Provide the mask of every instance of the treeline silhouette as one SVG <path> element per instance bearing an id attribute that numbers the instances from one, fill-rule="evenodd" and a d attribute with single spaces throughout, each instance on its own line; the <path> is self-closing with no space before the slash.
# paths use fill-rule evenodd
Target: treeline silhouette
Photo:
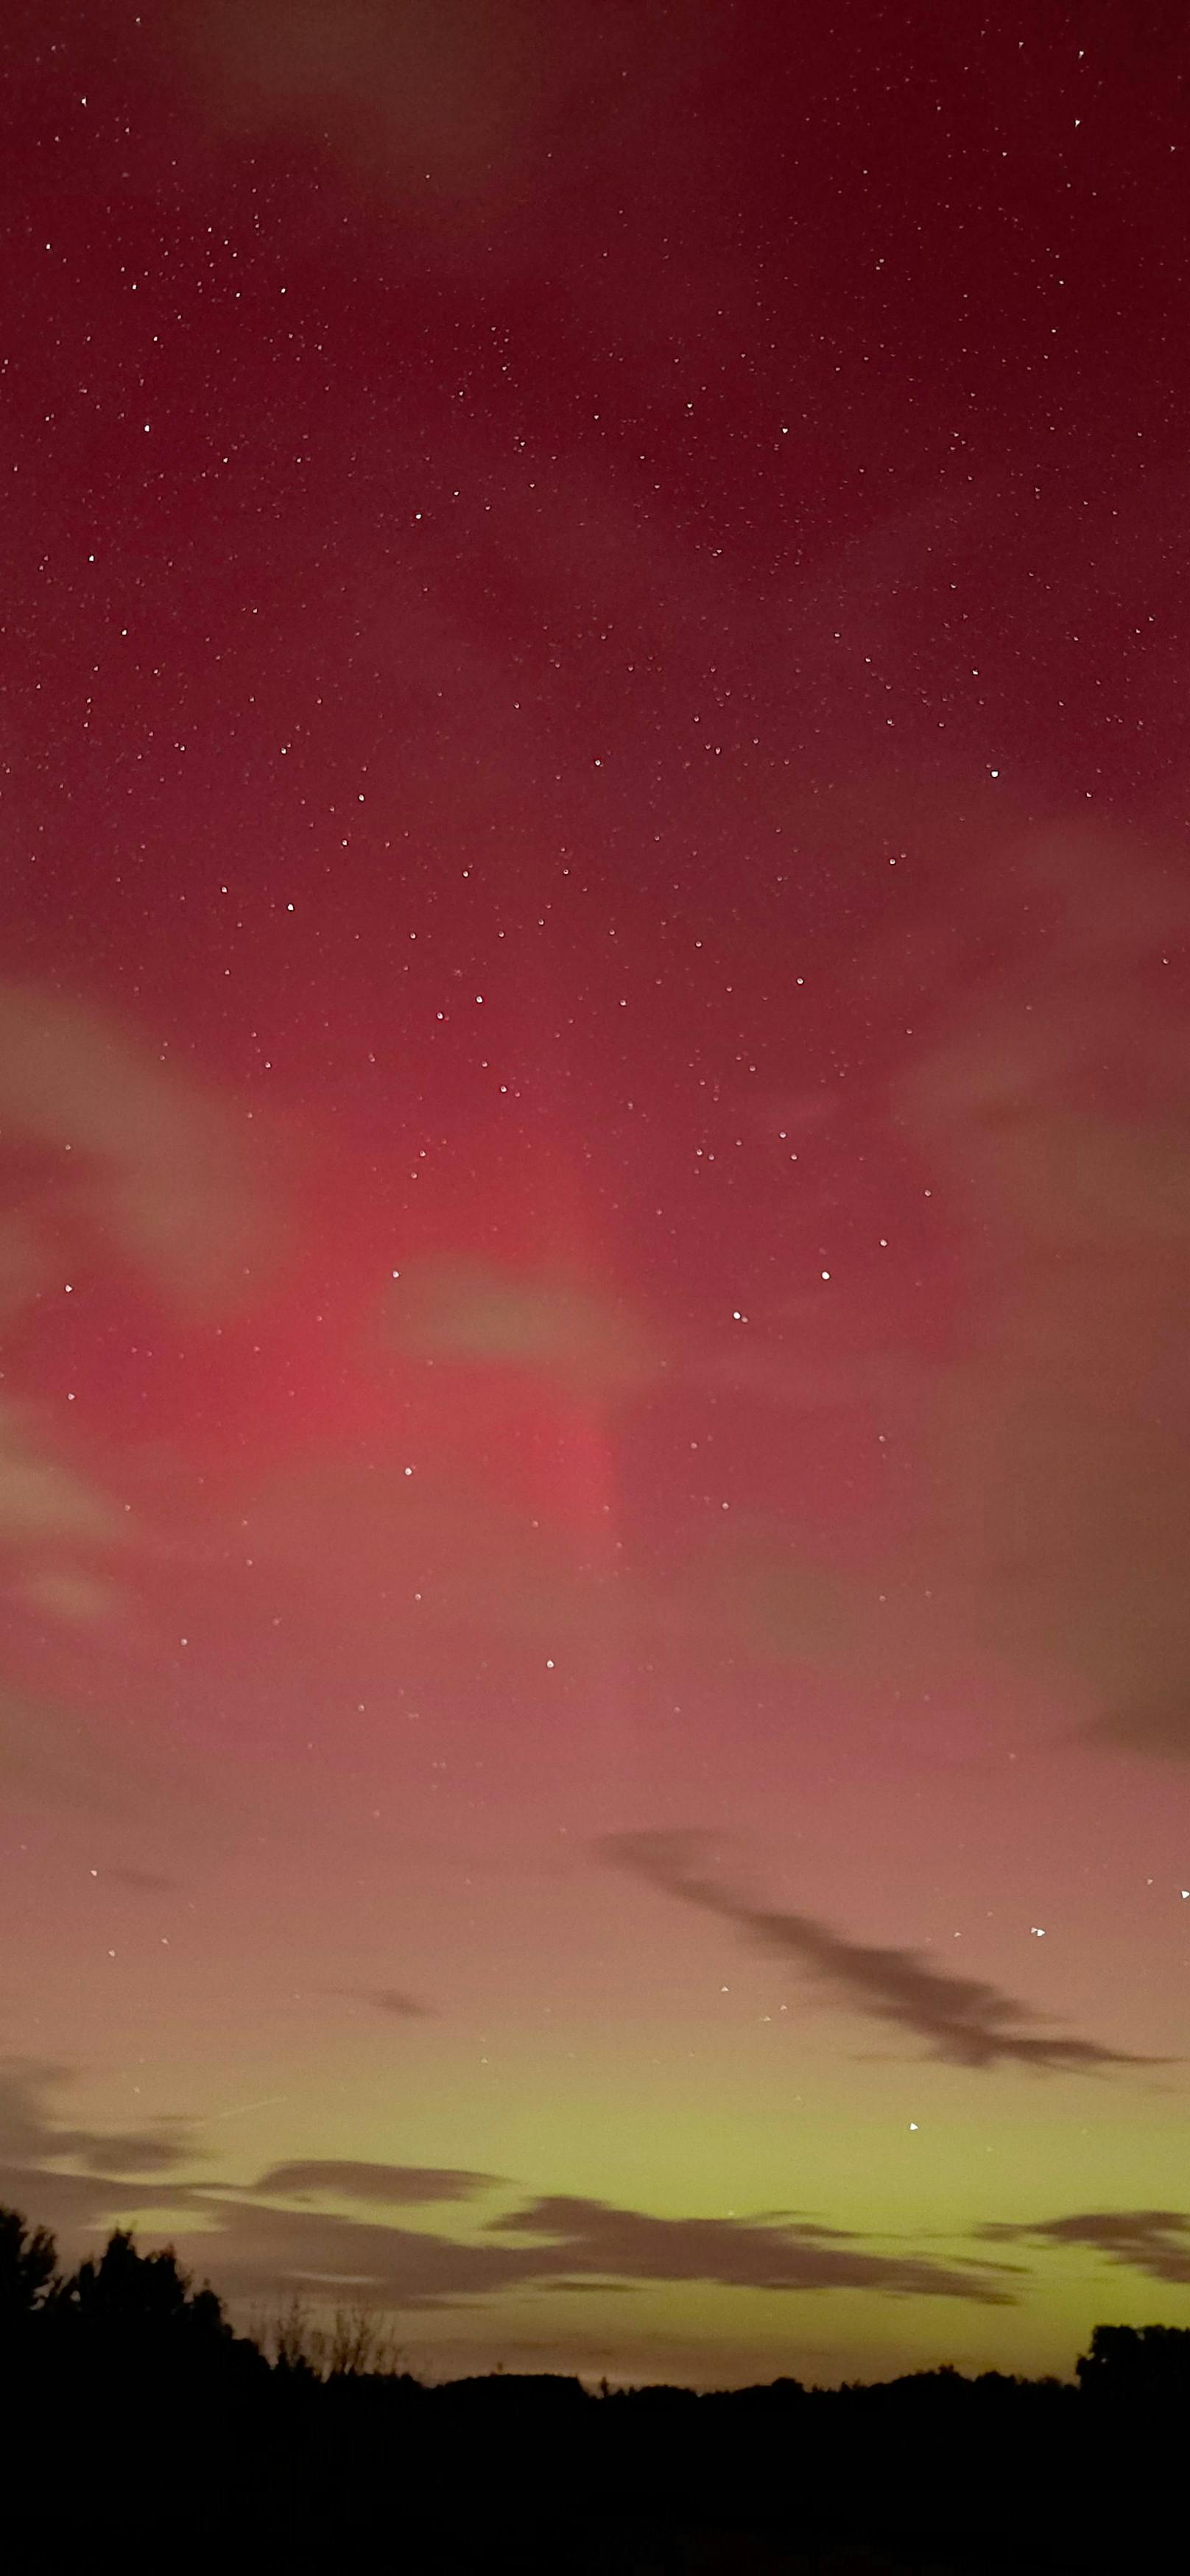
<path id="1" fill-rule="evenodd" d="M 53 2236 L 0 2207 L 0 2403 L 8 2477 L 0 2505 L 0 2563 L 13 2570 L 82 2565 L 105 2553 L 121 2568 L 380 2569 L 473 2576 L 496 2567 L 604 2576 L 841 2576 L 848 2570 L 1021 2571 L 1131 2570 L 1182 2562 L 1190 2384 L 1190 2330 L 1099 2325 L 1071 2383 L 939 2370 L 825 2392 L 784 2377 L 767 2386 L 705 2394 L 657 2385 L 592 2395 L 574 2378 L 499 2374 L 430 2386 L 405 2369 L 374 2319 L 357 2309 L 319 2332 L 299 2303 L 250 2336 L 235 2333 L 211 2287 L 195 2289 L 171 2249 L 142 2254 L 126 2230 L 68 2275 L 59 2271 Z"/>

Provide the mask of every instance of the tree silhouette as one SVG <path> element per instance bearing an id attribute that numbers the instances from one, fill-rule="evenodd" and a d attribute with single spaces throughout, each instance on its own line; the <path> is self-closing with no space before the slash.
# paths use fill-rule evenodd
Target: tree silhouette
<path id="1" fill-rule="evenodd" d="M 1133 2402 L 1186 2402 L 1190 2397 L 1190 2329 L 1155 2324 L 1139 2328 L 1117 2325 L 1099 2325 L 1093 2330 L 1090 2353 L 1079 2358 L 1075 2371 L 1082 2391 L 1089 2396 Z"/>
<path id="2" fill-rule="evenodd" d="M 346 2379 L 390 2379 L 401 2375 L 406 2357 L 384 2312 L 373 2311 L 361 2302 L 335 2309 L 329 2328 L 317 2322 L 305 2298 L 296 2292 L 284 2307 L 270 2315 L 258 2312 L 252 2323 L 252 2335 L 259 2348 L 271 2356 L 275 2369 L 283 2375 L 327 2381 Z"/>
<path id="3" fill-rule="evenodd" d="M 197 2364 L 229 2349 L 235 2340 L 219 2297 L 208 2285 L 194 2293 L 190 2275 L 181 2269 L 172 2246 L 142 2255 L 130 2230 L 114 2230 L 101 2256 L 86 2258 L 72 2275 L 54 2285 L 47 2308 L 63 2344 L 72 2349 L 109 2351 L 130 2365 Z"/>
<path id="4" fill-rule="evenodd" d="M 56 2248 L 52 2233 L 40 2226 L 31 2232 L 22 2213 L 0 2205 L 0 2337 L 19 2331 L 45 2304 L 55 2282 Z"/>
<path id="5" fill-rule="evenodd" d="M 256 2320 L 253 2331 L 260 2348 L 270 2356 L 275 2373 L 282 2379 L 308 2382 L 322 2379 L 325 2365 L 325 2332 L 314 2321 L 307 2301 L 296 2291 L 285 2306 L 270 2317 Z"/>

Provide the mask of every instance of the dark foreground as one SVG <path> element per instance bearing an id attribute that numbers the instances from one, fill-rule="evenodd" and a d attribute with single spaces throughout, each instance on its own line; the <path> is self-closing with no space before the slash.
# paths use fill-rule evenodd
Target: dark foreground
<path id="1" fill-rule="evenodd" d="M 1185 2453 L 1186 2407 L 1060 2385 L 926 2376 L 869 2389 L 811 2392 L 790 2384 L 714 2397 L 648 2389 L 600 2399 L 573 2382 L 499 2377 L 430 2390 L 405 2377 L 318 2381 L 253 2358 L 236 2387 L 215 2388 L 191 2370 L 151 2375 L 126 2363 L 104 2385 L 30 2372 L 6 2411 L 7 2494 L 4 2563 L 16 2569 L 83 2567 L 101 2558 L 125 2569 L 367 2569 L 468 2576 L 499 2568 L 593 2576 L 883 2576 L 1078 2576 L 1185 2563 L 1178 2458 Z"/>
<path id="2" fill-rule="evenodd" d="M 121 2570 L 366 2570 L 368 2576 L 480 2576 L 510 2568 L 522 2576 L 1002 2576 L 1141 2576 L 1187 2563 L 1185 2472 L 1190 2426 L 1190 2331 L 1098 2327 L 1073 2384 L 940 2372 L 823 2392 L 786 2378 L 763 2388 L 703 2395 L 656 2387 L 594 2396 L 573 2379 L 501 2376 L 428 2387 L 406 2373 L 367 2366 L 349 2340 L 318 2367 L 290 2341 L 271 2361 L 253 2340 L 234 2335 L 213 2292 L 193 2293 L 170 2253 L 141 2256 L 126 2235 L 66 2280 L 57 2275 L 52 2240 L 0 2209 L 0 2567 L 18 2572 L 110 2565 Z"/>

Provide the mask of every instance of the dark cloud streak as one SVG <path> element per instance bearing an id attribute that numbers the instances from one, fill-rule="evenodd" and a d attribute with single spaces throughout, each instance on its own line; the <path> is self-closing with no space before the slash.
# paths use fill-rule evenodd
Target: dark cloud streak
<path id="1" fill-rule="evenodd" d="M 382 2013 L 392 2017 L 421 2018 L 433 2017 L 431 2008 L 403 1990 L 391 1988 L 373 1989 L 337 1989 L 326 1990 L 341 1999 L 366 2003 Z"/>
<path id="2" fill-rule="evenodd" d="M 1096 2250 L 1115 2263 L 1163 2283 L 1190 2287 L 1190 2215 L 1164 2210 L 1144 2209 L 1078 2213 L 1052 2220 L 1016 2224 L 993 2222 L 979 2227 L 973 2232 L 980 2243 L 1075 2245 Z"/>
<path id="3" fill-rule="evenodd" d="M 661 1891 L 720 1916 L 766 1954 L 798 1965 L 848 2008 L 926 2039 L 935 2058 L 981 2070 L 1011 2061 L 1049 2072 L 1088 2072 L 1119 2065 L 1148 2066 L 1169 2062 L 1114 2050 L 1074 2036 L 1020 2028 L 1045 2017 L 991 1985 L 931 1967 L 918 1951 L 855 1943 L 814 1917 L 758 1907 L 704 1875 L 700 1867 L 714 1838 L 694 1830 L 681 1832 L 633 1832 L 603 1836 L 594 1846 L 601 1857 L 640 1876 Z"/>
<path id="4" fill-rule="evenodd" d="M 137 2223 L 147 2212 L 167 2212 L 171 2240 L 182 2264 L 235 2300 L 284 2297 L 293 2287 L 352 2281 L 371 2306 L 405 2310 L 435 2309 L 523 2288 L 631 2288 L 648 2282 L 703 2283 L 755 2291 L 861 2290 L 894 2297 L 954 2298 L 984 2306 L 1013 2303 L 1002 2263 L 873 2251 L 847 2232 L 788 2217 L 671 2218 L 569 2194 L 536 2196 L 487 2220 L 480 2234 L 457 2238 L 331 2210 L 278 2207 L 267 2196 L 331 2193 L 369 2205 L 467 2202 L 497 2186 L 501 2178 L 477 2171 L 312 2159 L 274 2164 L 253 2185 L 137 2178 L 98 2169 L 103 2148 L 132 2171 L 181 2161 L 173 2129 L 101 2136 L 56 2122 L 39 2097 L 67 2078 L 62 2068 L 14 2066 L 0 2086 L 0 2203 L 20 2208 L 49 2227 L 93 2236 L 106 2225 Z M 85 2174 L 54 2170 L 58 2158 L 86 2162 Z"/>
<path id="5" fill-rule="evenodd" d="M 527 2233 L 550 2240 L 550 2270 L 559 2264 L 568 2274 L 599 2273 L 642 2281 L 694 2281 L 754 2289 L 871 2288 L 887 2293 L 967 2298 L 986 2304 L 1010 2304 L 1011 2294 L 992 2279 L 916 2257 L 869 2253 L 839 2233 L 828 2244 L 822 2230 L 747 2219 L 663 2218 L 585 2198 L 550 2195 L 488 2221 L 491 2234 Z"/>
<path id="6" fill-rule="evenodd" d="M 465 2169 L 412 2167 L 350 2160 L 313 2159 L 280 2163 L 268 2169 L 251 2188 L 259 2197 L 334 2194 L 352 2200 L 392 2205 L 467 2201 L 498 2184 L 501 2177 Z"/>
<path id="7" fill-rule="evenodd" d="M 41 2062 L 17 2060 L 0 2073 L 0 2159 L 16 2158 L 36 2165 L 45 2160 L 72 2159 L 92 2173 L 138 2176 L 173 2170 L 203 2160 L 204 2152 L 195 2140 L 193 2122 L 172 2115 L 150 2128 L 102 2132 L 57 2121 L 44 2109 L 43 2093 L 70 2080 L 69 2069 Z"/>

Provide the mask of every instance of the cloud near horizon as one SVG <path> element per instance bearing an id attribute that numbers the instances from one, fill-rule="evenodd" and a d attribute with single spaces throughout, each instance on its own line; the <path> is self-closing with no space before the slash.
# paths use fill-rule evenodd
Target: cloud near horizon
<path id="1" fill-rule="evenodd" d="M 851 2233 L 789 2218 L 670 2218 L 573 2194 L 536 2195 L 482 2222 L 480 2234 L 458 2239 L 332 2211 L 277 2206 L 266 2194 L 311 2196 L 330 2191 L 368 2206 L 470 2202 L 500 2186 L 501 2178 L 482 2172 L 312 2159 L 275 2164 L 249 2185 L 174 2179 L 170 2169 L 200 2152 L 183 2139 L 189 2124 L 169 2120 L 142 2132 L 100 2134 L 56 2122 L 45 2098 L 71 2079 L 64 2068 L 17 2061 L 0 2084 L 0 2204 L 20 2207 L 33 2223 L 89 2233 L 161 2211 L 180 2263 L 232 2300 L 286 2295 L 297 2285 L 352 2284 L 376 2307 L 428 2310 L 485 2299 L 503 2291 L 568 2283 L 582 2288 L 664 2281 L 783 2291 L 860 2290 L 886 2295 L 957 2299 L 984 2307 L 1015 2303 L 1004 2265 L 881 2252 Z M 55 2170 L 58 2159 L 83 2161 L 83 2174 Z M 101 2170 L 105 2154 L 124 2174 Z"/>
<path id="2" fill-rule="evenodd" d="M 338 2195 L 348 2199 L 396 2206 L 425 2203 L 466 2201 L 500 2185 L 500 2176 L 457 2168 L 428 2168 L 371 2163 L 352 2159 L 311 2159 L 284 2162 L 269 2168 L 253 2185 L 247 2186 L 256 2196 L 289 2196 Z"/>
<path id="3" fill-rule="evenodd" d="M 901 1947 L 855 1944 L 816 1918 L 756 1906 L 705 1875 L 700 1866 L 716 1838 L 704 1830 L 630 1832 L 599 1837 L 591 1848 L 605 1861 L 633 1872 L 658 1890 L 726 1919 L 755 1947 L 806 1970 L 835 2000 L 856 2013 L 899 2027 L 927 2041 L 934 2056 L 949 2063 L 982 2069 L 1012 2061 L 1047 2072 L 1091 2072 L 1111 2066 L 1150 2066 L 1167 2062 L 1112 2049 L 1071 2035 L 1036 2033 L 1027 2026 L 1047 2018 L 992 1985 L 931 1967 L 921 1953 Z"/>
<path id="4" fill-rule="evenodd" d="M 1014 2243 L 1031 2246 L 1074 2245 L 1096 2250 L 1114 2263 L 1161 2282 L 1182 2287 L 1190 2286 L 1190 2215 L 1166 2210 L 1140 2209 L 1080 2213 L 1052 2220 L 1020 2223 L 988 2222 L 972 2231 L 979 2243 Z"/>
<path id="5" fill-rule="evenodd" d="M 487 2222 L 489 2233 L 528 2233 L 549 2240 L 551 2258 L 571 2273 L 592 2272 L 655 2281 L 696 2281 L 759 2289 L 875 2288 L 885 2293 L 971 2298 L 981 2304 L 1012 2304 L 1012 2293 L 1003 2286 L 998 2265 L 969 2279 L 965 2271 L 923 2259 L 864 2252 L 848 2233 L 754 2219 L 662 2218 L 589 2198 L 547 2194 Z"/>

